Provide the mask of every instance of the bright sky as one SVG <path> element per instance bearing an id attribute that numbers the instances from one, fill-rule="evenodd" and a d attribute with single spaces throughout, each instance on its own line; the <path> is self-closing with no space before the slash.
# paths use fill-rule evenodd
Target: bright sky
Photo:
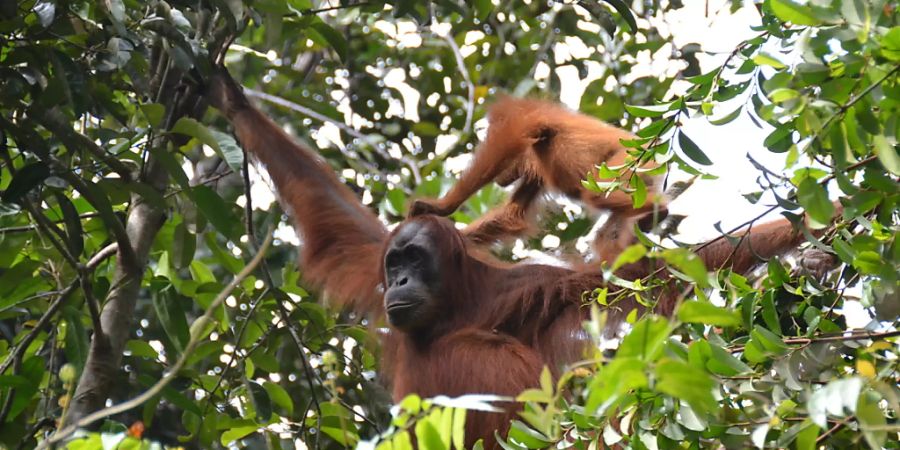
<path id="1" fill-rule="evenodd" d="M 744 116 L 724 126 L 711 126 L 704 117 L 684 121 L 684 130 L 707 154 L 715 164 L 705 169 L 720 179 L 699 181 L 669 207 L 672 212 L 689 216 L 680 227 L 680 239 L 690 242 L 706 239 L 718 234 L 712 224 L 721 221 L 724 230 L 746 221 L 765 210 L 767 206 L 750 204 L 740 194 L 758 190 L 756 183 L 757 172 L 745 157 L 748 153 L 769 168 L 781 168 L 782 157 L 767 152 L 761 144 L 768 131 L 760 129 Z M 697 54 L 703 72 L 717 68 L 740 42 L 754 35 L 749 26 L 759 24 L 759 17 L 753 6 L 745 6 L 732 15 L 729 10 L 730 4 L 722 0 L 712 0 L 708 2 L 685 2 L 685 8 L 640 23 L 656 28 L 663 36 L 672 35 L 676 46 L 697 42 L 707 54 Z M 580 81 L 573 67 L 564 64 L 569 55 L 582 56 L 591 51 L 576 37 L 571 37 L 555 47 L 563 89 L 559 99 L 569 106 L 577 106 L 585 87 L 604 72 L 600 62 L 588 64 L 588 76 Z M 403 98 L 392 103 L 386 115 L 401 115 L 411 120 L 418 119 L 418 108 L 430 108 L 431 99 L 423 99 L 414 88 L 415 83 L 401 69 L 387 70 L 371 68 L 370 73 L 383 79 L 387 85 L 401 91 Z M 670 60 L 671 46 L 666 46 L 652 56 L 648 51 L 632 56 L 638 63 L 631 77 L 663 74 L 670 76 L 682 68 L 683 62 Z M 416 47 L 422 44 L 422 39 L 413 22 L 378 22 L 375 27 L 396 39 L 396 45 Z M 343 145 L 337 126 L 326 123 L 316 134 L 317 145 Z M 264 183 L 254 183 L 253 195 L 256 208 L 267 208 L 275 198 Z M 471 32 L 461 50 L 463 57 L 479 49 L 480 32 Z M 447 169 L 456 172 L 463 170 L 468 163 L 470 154 L 448 160 Z M 352 114 L 337 90 L 333 98 L 338 99 L 349 123 L 358 125 L 361 118 Z M 280 240 L 296 243 L 296 238 L 286 226 L 278 232 Z M 456 144 L 455 136 L 447 135 L 439 139 L 446 151 Z M 545 65 L 539 67 L 535 75 L 537 79 L 546 79 L 550 69 Z M 449 28 L 446 24 L 434 24 L 430 31 L 444 35 Z M 679 93 L 688 84 L 675 82 L 670 96 Z M 686 174 L 674 172 L 669 177 L 670 182 L 686 178 Z M 724 105 L 716 113 L 724 114 L 732 110 L 732 106 Z M 392 154 L 399 156 L 403 149 L 396 147 L 391 149 Z M 336 73 L 336 84 L 342 85 L 342 77 Z M 599 27 L 586 21 L 581 24 L 586 27 Z M 476 129 L 484 129 L 486 123 L 476 123 Z"/>
<path id="2" fill-rule="evenodd" d="M 712 126 L 705 117 L 683 120 L 684 132 L 694 140 L 713 162 L 705 171 L 720 178 L 713 180 L 700 180 L 670 205 L 670 212 L 689 216 L 680 226 L 678 239 L 685 242 L 697 242 L 718 236 L 714 224 L 721 222 L 722 230 L 728 230 L 759 215 L 774 203 L 771 194 L 754 206 L 741 195 L 761 190 L 757 184 L 758 170 L 748 161 L 747 154 L 776 173 L 781 172 L 784 156 L 768 152 L 761 143 L 771 130 L 758 128 L 745 114 L 725 126 Z M 639 25 L 653 27 L 664 36 L 672 36 L 676 48 L 692 42 L 700 45 L 704 53 L 697 54 L 703 73 L 722 66 L 730 52 L 742 41 L 756 35 L 749 27 L 761 23 L 754 6 L 745 5 L 732 15 L 729 1 L 711 0 L 705 2 L 688 1 L 684 8 L 648 20 L 638 19 Z M 554 48 L 561 84 L 560 101 L 572 107 L 578 107 L 585 87 L 604 72 L 600 56 L 576 37 L 569 37 Z M 398 69 L 368 68 L 368 72 L 402 93 L 402 98 L 392 102 L 385 116 L 401 116 L 418 121 L 418 109 L 434 107 L 436 99 L 424 98 L 415 90 L 415 76 Z M 652 56 L 648 51 L 629 56 L 638 62 L 629 79 L 650 75 L 672 76 L 682 69 L 684 62 L 670 59 L 672 47 L 668 44 Z M 392 38 L 388 45 L 418 47 L 424 42 L 413 21 L 382 22 L 374 26 Z M 338 127 L 327 123 L 314 136 L 319 146 L 343 145 Z M 275 198 L 266 183 L 254 183 L 252 191 L 255 208 L 268 208 Z M 352 113 L 340 90 L 332 95 L 350 126 L 358 126 L 364 119 Z M 576 69 L 565 64 L 569 56 L 591 58 L 587 77 L 579 80 Z M 482 33 L 475 31 L 468 34 L 460 52 L 464 57 L 480 49 Z M 463 171 L 471 156 L 466 154 L 446 161 L 445 168 L 453 172 Z M 299 240 L 288 225 L 277 230 L 276 238 L 295 245 Z M 447 135 L 439 138 L 439 147 L 446 151 L 456 144 L 456 136 Z M 673 84 L 671 92 L 662 101 L 682 93 L 689 83 L 681 81 Z M 398 157 L 416 145 L 414 141 L 390 149 L 391 154 Z M 738 103 L 719 105 L 713 117 L 719 117 L 734 110 Z M 446 35 L 450 25 L 437 23 L 429 30 L 437 35 Z M 549 66 L 543 65 L 534 73 L 537 81 L 549 77 Z M 539 251 L 523 251 L 520 243 L 513 251 L 520 256 L 540 257 Z M 688 178 L 685 173 L 674 171 L 669 176 L 669 183 Z M 544 240 L 545 249 L 555 248 L 559 241 L 552 236 Z M 601 32 L 598 26 L 584 20 L 580 25 Z M 869 319 L 862 313 L 856 326 L 862 326 Z M 334 76 L 338 85 L 345 85 L 341 73 Z M 475 123 L 475 130 L 484 130 L 486 122 Z M 775 220 L 778 216 L 776 211 L 762 221 Z M 254 171 L 250 175 L 255 181 L 264 178 Z M 372 200 L 368 194 L 363 200 L 366 204 Z M 354 177 L 353 173 L 344 173 L 344 177 Z M 740 96 L 735 102 L 744 102 Z"/>
<path id="3" fill-rule="evenodd" d="M 755 182 L 757 172 L 745 157 L 748 153 L 769 168 L 781 168 L 781 156 L 768 153 L 761 144 L 768 131 L 759 129 L 746 117 L 741 117 L 725 126 L 711 126 L 704 117 L 684 121 L 684 130 L 707 154 L 715 163 L 705 170 L 721 178 L 698 182 L 669 207 L 673 212 L 690 216 L 680 227 L 680 238 L 686 241 L 698 241 L 718 234 L 712 224 L 721 221 L 724 229 L 743 223 L 766 209 L 760 205 L 751 205 L 740 194 L 759 190 Z M 700 44 L 707 54 L 697 54 L 703 72 L 719 67 L 730 52 L 742 41 L 754 35 L 749 26 L 759 24 L 759 18 L 754 8 L 745 6 L 732 15 L 729 10 L 730 4 L 721 0 L 712 0 L 708 2 L 686 2 L 684 8 L 650 20 L 648 24 L 664 35 L 672 35 L 676 47 L 692 42 Z M 588 64 L 589 72 L 586 78 L 579 80 L 573 67 L 564 65 L 568 54 L 579 56 L 588 51 L 579 38 L 569 38 L 555 48 L 563 90 L 559 99 L 569 106 L 578 106 L 585 86 L 603 73 L 602 64 Z M 399 90 L 404 98 L 393 103 L 386 115 L 401 115 L 411 120 L 418 119 L 418 108 L 429 108 L 431 101 L 422 98 L 414 88 L 415 83 L 401 69 L 387 70 L 371 69 L 370 74 L 384 78 L 385 84 Z M 633 77 L 655 74 L 672 75 L 682 68 L 683 62 L 669 60 L 670 47 L 666 46 L 654 55 L 645 52 L 633 56 L 638 63 Z M 416 47 L 423 43 L 414 23 L 401 21 L 396 23 L 380 22 L 375 26 L 396 39 L 398 45 Z M 318 145 L 342 144 L 337 127 L 327 123 L 316 135 Z M 253 192 L 255 207 L 266 208 L 275 199 L 263 183 L 256 183 Z M 478 49 L 481 32 L 471 32 L 461 50 L 463 57 Z M 470 154 L 448 160 L 447 169 L 456 172 L 463 170 L 468 162 Z M 279 237 L 286 241 L 297 242 L 288 228 L 279 231 Z M 455 136 L 448 135 L 440 139 L 446 150 L 456 143 Z M 342 107 L 350 124 L 358 123 L 359 117 L 351 114 L 343 101 Z M 550 68 L 542 66 L 536 72 L 536 79 L 546 79 Z M 444 24 L 435 24 L 431 30 L 442 35 L 449 27 Z M 685 178 L 683 173 L 672 173 L 669 182 Z M 726 105 L 716 112 L 723 115 L 732 110 L 732 106 Z M 687 85 L 675 83 L 672 95 Z M 476 129 L 483 129 L 486 123 L 476 123 Z M 401 148 L 393 148 L 392 154 L 401 154 Z M 336 81 L 341 85 L 341 78 L 338 74 Z M 583 26 L 593 25 L 584 21 Z"/>

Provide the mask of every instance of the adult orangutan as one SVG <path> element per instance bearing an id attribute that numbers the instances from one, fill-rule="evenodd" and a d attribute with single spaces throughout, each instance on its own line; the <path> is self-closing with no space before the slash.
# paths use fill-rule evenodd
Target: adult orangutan
<path id="1" fill-rule="evenodd" d="M 641 220 L 644 231 L 652 227 L 653 222 L 665 215 L 666 200 L 660 191 L 660 177 L 636 170 L 635 174 L 649 190 L 644 206 L 634 208 L 629 194 L 621 190 L 604 193 L 593 192 L 581 184 L 588 173 L 596 174 L 598 165 L 620 166 L 626 163 L 628 148 L 620 141 L 635 139 L 631 133 L 589 116 L 572 111 L 557 103 L 542 100 L 505 97 L 490 106 L 488 117 L 489 125 L 486 138 L 475 154 L 472 164 L 444 197 L 436 200 L 417 199 L 411 206 L 410 215 L 430 214 L 447 215 L 456 210 L 467 198 L 492 180 L 505 187 L 518 180 L 519 184 L 506 204 L 489 212 L 463 230 L 464 236 L 478 243 L 487 243 L 524 233 L 535 213 L 533 204 L 548 187 L 596 209 L 609 211 L 610 216 L 593 241 L 596 260 L 612 262 L 623 249 L 634 242 L 633 226 Z M 657 218 L 652 214 L 657 207 Z"/>
<path id="2" fill-rule="evenodd" d="M 605 284 L 598 271 L 578 270 L 535 264 L 507 264 L 470 249 L 465 237 L 445 218 L 429 214 L 409 218 L 389 233 L 373 212 L 366 208 L 315 153 L 291 140 L 279 127 L 254 107 L 224 70 L 211 77 L 207 99 L 230 120 L 243 147 L 265 166 L 279 193 L 282 204 L 292 214 L 302 241 L 301 261 L 305 281 L 329 297 L 360 311 L 386 318 L 392 330 L 383 341 L 385 379 L 389 379 L 395 401 L 413 392 L 425 396 L 483 393 L 513 396 L 536 384 L 543 366 L 557 367 L 582 355 L 583 343 L 573 339 L 585 314 L 581 293 Z M 715 241 L 698 252 L 708 267 L 720 267 L 728 260 L 733 271 L 746 272 L 760 260 L 793 248 L 803 239 L 786 220 L 754 227 L 736 250 L 726 239 Z M 494 429 L 505 434 L 516 411 L 471 413 L 466 425 L 467 444 L 484 437 L 487 448 L 495 448 Z M 648 264 L 636 263 L 617 270 L 618 276 L 631 280 L 648 274 Z M 670 312 L 676 296 L 660 291 L 658 311 Z M 622 301 L 619 317 L 637 305 Z"/>

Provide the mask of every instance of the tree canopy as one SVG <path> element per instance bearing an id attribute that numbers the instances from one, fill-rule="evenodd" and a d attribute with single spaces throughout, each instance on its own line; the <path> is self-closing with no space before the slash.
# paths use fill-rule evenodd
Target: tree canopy
<path id="1" fill-rule="evenodd" d="M 648 194 L 631 169 L 646 160 L 695 189 L 720 176 L 710 164 L 733 146 L 689 131 L 698 122 L 733 130 L 735 141 L 750 127 L 767 135 L 754 145 L 768 158 L 749 158 L 759 177 L 746 202 L 825 231 L 804 245 L 833 255 L 838 265 L 826 274 L 806 273 L 796 259 L 772 260 L 751 278 L 704 266 L 675 233 L 665 239 L 643 236 L 609 267 L 651 257 L 662 261 L 690 285 L 673 318 L 632 314 L 624 337 L 611 342 L 603 333 L 604 309 L 629 295 L 650 306 L 646 293 L 659 279 L 624 280 L 607 273 L 607 281 L 624 289 L 613 295 L 601 288 L 584 294 L 593 318 L 584 325 L 597 350 L 556 380 L 546 373 L 540 387 L 520 394 L 526 408 L 503 441 L 504 448 L 783 448 L 898 448 L 900 397 L 898 366 L 898 200 L 900 196 L 900 19 L 896 2 L 873 0 L 706 2 L 704 9 L 678 0 L 471 1 L 153 0 L 26 0 L 0 2 L 0 433 L 0 448 L 29 448 L 63 442 L 69 448 L 412 448 L 460 448 L 466 408 L 485 408 L 492 398 L 422 399 L 412 395 L 394 407 L 377 377 L 380 327 L 333 307 L 304 288 L 291 225 L 221 118 L 204 104 L 200 87 L 215 63 L 224 63 L 264 111 L 298 139 L 307 141 L 387 224 L 401 221 L 411 198 L 438 196 L 450 186 L 484 130 L 485 105 L 502 93 L 563 99 L 584 113 L 636 132 L 630 166 L 601 168 L 601 174 L 630 180 L 635 205 Z M 531 249 L 576 255 L 595 221 L 571 204 L 542 216 L 540 233 L 496 253 L 516 261 Z M 738 11 L 757 17 L 742 40 L 725 54 L 681 39 L 671 24 L 681 19 L 710 26 Z M 504 200 L 505 190 L 488 185 L 451 217 L 466 224 Z M 584 186 L 599 191 L 622 187 L 588 178 Z"/>

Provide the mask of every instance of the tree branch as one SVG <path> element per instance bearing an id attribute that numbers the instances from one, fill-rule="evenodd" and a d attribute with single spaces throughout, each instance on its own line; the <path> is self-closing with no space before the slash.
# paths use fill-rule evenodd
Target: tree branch
<path id="1" fill-rule="evenodd" d="M 783 339 L 782 342 L 787 345 L 798 344 L 809 345 L 815 343 L 836 342 L 862 340 L 866 339 L 879 340 L 900 336 L 900 330 L 881 332 L 875 333 L 866 331 L 853 333 L 846 335 L 824 336 L 809 338 L 793 338 Z M 738 346 L 729 347 L 728 351 L 732 353 L 742 352 L 746 345 L 736 345 Z"/>
<path id="2" fill-rule="evenodd" d="M 208 307 L 203 315 L 192 326 L 190 340 L 178 360 L 161 379 L 145 392 L 125 402 L 96 411 L 59 430 L 36 448 L 41 449 L 46 448 L 63 440 L 79 428 L 85 427 L 101 419 L 124 412 L 141 405 L 145 402 L 158 394 L 176 377 L 200 342 L 209 324 L 214 321 L 213 317 L 215 310 L 219 308 L 235 288 L 248 276 L 253 272 L 258 264 L 263 260 L 266 250 L 272 242 L 273 236 L 272 230 L 270 230 L 266 239 L 263 243 L 260 250 L 254 257 L 217 296 Z"/>

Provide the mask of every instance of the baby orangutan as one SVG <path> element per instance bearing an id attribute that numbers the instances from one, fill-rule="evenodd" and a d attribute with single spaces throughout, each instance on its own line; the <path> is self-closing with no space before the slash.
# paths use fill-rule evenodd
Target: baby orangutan
<path id="1" fill-rule="evenodd" d="M 595 239 L 594 250 L 599 261 L 611 261 L 634 240 L 633 226 L 640 221 L 641 229 L 648 229 L 666 214 L 666 198 L 661 194 L 659 177 L 637 172 L 649 191 L 644 206 L 634 209 L 631 196 L 620 190 L 604 193 L 591 192 L 581 184 L 591 171 L 599 181 L 613 181 L 599 179 L 596 167 L 603 163 L 611 167 L 626 164 L 627 148 L 620 140 L 635 139 L 632 134 L 589 116 L 572 111 L 557 103 L 542 100 L 505 97 L 491 106 L 488 114 L 489 126 L 486 138 L 475 155 L 472 164 L 444 197 L 437 200 L 417 200 L 410 207 L 410 216 L 433 214 L 444 216 L 451 214 L 469 197 L 489 182 L 495 181 L 502 186 L 507 186 L 519 179 L 519 184 L 506 204 L 489 212 L 462 231 L 469 240 L 481 244 L 488 244 L 503 238 L 519 235 L 526 231 L 535 214 L 533 204 L 548 187 L 594 208 L 609 211 L 610 217 Z"/>

